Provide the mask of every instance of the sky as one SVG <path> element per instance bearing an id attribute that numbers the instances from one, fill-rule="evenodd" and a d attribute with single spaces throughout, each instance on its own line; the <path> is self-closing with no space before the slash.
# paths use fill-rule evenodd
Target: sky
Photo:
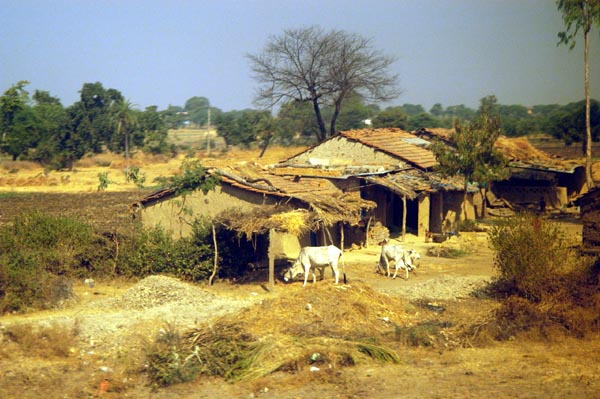
<path id="1" fill-rule="evenodd" d="M 26 91 L 45 90 L 68 106 L 79 100 L 80 91 L 85 83 L 101 82 L 105 88 L 117 89 L 140 110 L 155 104 L 161 111 L 171 105 L 183 106 L 190 97 L 199 96 L 208 98 L 212 106 L 228 111 L 252 108 L 257 85 L 253 79 L 247 55 L 261 53 L 271 37 L 282 35 L 285 30 L 317 25 L 324 29 L 344 30 L 372 40 L 373 47 L 396 59 L 389 72 L 399 76 L 400 97 L 383 105 L 422 104 L 427 111 L 436 103 L 477 108 L 482 97 L 494 94 L 500 104 L 540 105 L 545 104 L 564 104 L 584 99 L 583 36 L 574 49 L 557 45 L 559 33 L 565 26 L 553 0 L 112 0 L 0 0 L 0 94 L 22 79 L 29 81 Z M 592 97 L 600 99 L 600 36 L 596 27 L 592 32 L 590 54 Z"/>

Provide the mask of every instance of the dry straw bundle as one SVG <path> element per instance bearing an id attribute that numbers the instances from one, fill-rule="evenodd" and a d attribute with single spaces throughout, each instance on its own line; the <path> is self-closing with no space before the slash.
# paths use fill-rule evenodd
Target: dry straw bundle
<path id="1" fill-rule="evenodd" d="M 340 286 L 321 282 L 317 286 L 303 288 L 292 286 L 284 287 L 291 292 L 276 298 L 265 300 L 261 304 L 233 316 L 226 316 L 213 323 L 193 329 L 186 335 L 190 346 L 198 355 L 206 374 L 219 375 L 232 380 L 247 380 L 261 377 L 276 371 L 292 370 L 296 371 L 308 366 L 334 368 L 372 361 L 400 363 L 400 357 L 384 343 L 394 341 L 395 323 L 402 322 L 404 305 L 401 300 L 378 293 L 366 285 Z"/>

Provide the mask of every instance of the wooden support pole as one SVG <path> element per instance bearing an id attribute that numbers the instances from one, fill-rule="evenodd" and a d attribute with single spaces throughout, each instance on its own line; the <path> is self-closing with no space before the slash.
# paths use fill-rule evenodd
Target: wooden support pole
<path id="1" fill-rule="evenodd" d="M 402 228 L 402 241 L 405 241 L 406 233 L 406 229 L 407 209 L 407 204 L 406 195 L 403 195 L 402 200 L 403 198 L 403 209 Z"/>
<path id="2" fill-rule="evenodd" d="M 270 228 L 269 233 L 269 244 L 268 248 L 269 268 L 269 292 L 273 292 L 275 283 L 274 274 L 275 266 L 273 248 L 274 230 Z"/>
<path id="3" fill-rule="evenodd" d="M 366 247 L 368 248 L 369 246 L 369 232 L 370 226 L 372 219 L 372 217 L 369 217 L 366 227 L 366 231 L 365 246 Z"/>
<path id="4" fill-rule="evenodd" d="M 217 273 L 218 267 L 218 248 L 217 243 L 216 230 L 214 224 L 211 223 L 212 228 L 212 232 L 214 249 L 214 262 L 213 271 L 209 279 L 209 285 L 213 285 L 213 280 L 215 277 Z"/>

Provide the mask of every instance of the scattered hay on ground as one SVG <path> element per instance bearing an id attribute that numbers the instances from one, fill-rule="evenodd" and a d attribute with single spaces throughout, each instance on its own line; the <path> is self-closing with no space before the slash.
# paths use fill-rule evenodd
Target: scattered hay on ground
<path id="1" fill-rule="evenodd" d="M 404 302 L 400 299 L 379 293 L 365 285 L 338 285 L 323 283 L 305 288 L 287 286 L 290 292 L 275 298 L 264 300 L 261 304 L 191 330 L 186 335 L 191 347 L 203 364 L 205 374 L 220 375 L 232 380 L 252 380 L 277 371 L 297 371 L 307 367 L 323 367 L 332 369 L 370 361 L 400 363 L 400 356 L 384 343 L 394 341 L 394 323 L 405 323 Z"/>

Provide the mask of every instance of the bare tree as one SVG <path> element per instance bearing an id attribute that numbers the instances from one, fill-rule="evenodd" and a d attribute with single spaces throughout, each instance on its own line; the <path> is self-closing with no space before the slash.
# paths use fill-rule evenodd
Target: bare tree
<path id="1" fill-rule="evenodd" d="M 311 101 L 319 128 L 318 140 L 322 141 L 335 133 L 336 122 L 345 100 L 351 93 L 356 93 L 371 101 L 388 101 L 401 94 L 397 88 L 397 75 L 390 74 L 388 68 L 396 59 L 384 55 L 379 51 L 373 48 L 371 40 L 345 31 L 333 30 L 326 32 L 315 25 L 307 28 L 287 30 L 281 35 L 271 37 L 261 53 L 248 55 L 255 78 L 259 85 L 255 101 L 257 105 L 267 108 L 271 108 L 280 102 L 297 101 Z M 330 106 L 334 109 L 327 129 L 322 110 L 323 106 Z"/>

